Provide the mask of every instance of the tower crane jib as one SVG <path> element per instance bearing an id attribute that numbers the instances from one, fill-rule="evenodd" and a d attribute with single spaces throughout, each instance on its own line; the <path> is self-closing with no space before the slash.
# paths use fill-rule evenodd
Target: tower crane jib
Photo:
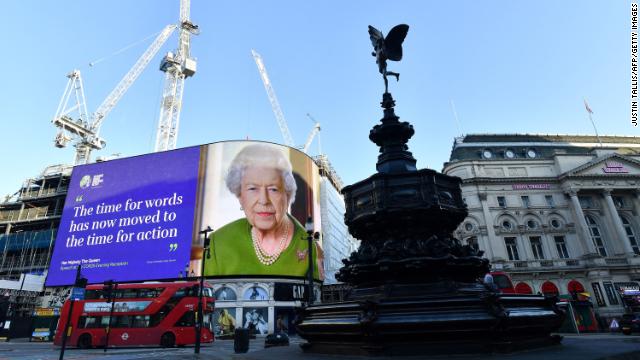
<path id="1" fill-rule="evenodd" d="M 308 117 L 314 122 L 314 126 L 309 134 L 305 143 L 302 148 L 303 153 L 304 151 L 306 154 L 315 136 L 318 135 L 319 131 L 321 130 L 320 123 L 319 123 L 308 113 L 307 112 L 307 117 Z"/>
<path id="2" fill-rule="evenodd" d="M 167 25 L 154 41 L 141 56 L 125 76 L 121 80 L 118 84 L 105 99 L 102 103 L 96 110 L 93 115 L 95 122 L 94 127 L 98 129 L 102 121 L 106 116 L 114 107 L 124 94 L 143 71 L 159 50 L 177 27 L 178 26 L 171 24 L 173 25 Z"/>
<path id="3" fill-rule="evenodd" d="M 261 56 L 255 50 L 251 50 L 253 56 L 257 66 L 271 105 L 274 114 L 286 145 L 293 147 L 295 146 L 293 139 L 290 133 L 285 119 L 279 103 L 270 81 L 264 64 Z"/>
<path id="4" fill-rule="evenodd" d="M 172 33 L 178 27 L 174 25 L 167 25 L 140 57 L 129 71 L 121 80 L 92 115 L 91 119 L 87 118 L 86 104 L 80 71 L 76 69 L 67 75 L 69 80 L 55 115 L 52 121 L 60 130 L 56 137 L 55 143 L 56 147 L 64 147 L 73 138 L 77 138 L 74 165 L 89 163 L 91 151 L 102 149 L 106 144 L 105 140 L 99 137 L 100 127 L 105 118 L 143 71 Z M 69 101 L 73 92 L 75 96 L 75 105 L 69 107 Z M 74 120 L 69 114 L 77 110 L 80 116 Z"/>

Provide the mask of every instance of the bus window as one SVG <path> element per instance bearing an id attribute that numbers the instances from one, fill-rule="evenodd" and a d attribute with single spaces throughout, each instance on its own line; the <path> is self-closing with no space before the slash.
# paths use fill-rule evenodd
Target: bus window
<path id="1" fill-rule="evenodd" d="M 172 308 L 168 305 L 164 305 L 157 313 L 151 315 L 150 322 L 150 327 L 154 327 L 161 323 L 169 312 L 170 312 Z"/>
<path id="2" fill-rule="evenodd" d="M 195 324 L 195 315 L 194 311 L 188 311 L 183 314 L 183 315 L 175 324 L 174 326 L 179 327 L 193 327 Z"/>
<path id="3" fill-rule="evenodd" d="M 114 322 L 113 320 L 112 326 L 115 328 L 126 328 L 131 327 L 130 324 L 131 317 L 129 316 L 123 315 L 125 316 L 118 316 L 114 317 Z"/>
<path id="4" fill-rule="evenodd" d="M 130 327 L 137 328 L 145 328 L 149 327 L 150 321 L 150 316 L 148 315 L 137 315 L 132 317 L 132 326 Z"/>

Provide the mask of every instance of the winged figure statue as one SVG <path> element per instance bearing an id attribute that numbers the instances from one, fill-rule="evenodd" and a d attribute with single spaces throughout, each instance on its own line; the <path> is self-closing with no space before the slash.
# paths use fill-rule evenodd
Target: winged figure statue
<path id="1" fill-rule="evenodd" d="M 387 60 L 398 61 L 402 60 L 402 44 L 408 32 L 409 26 L 405 24 L 401 24 L 393 27 L 385 38 L 382 32 L 372 26 L 368 25 L 368 30 L 374 49 L 373 56 L 376 57 L 376 62 L 378 65 L 379 71 L 383 76 L 385 84 L 385 92 L 388 92 L 388 84 L 387 75 L 395 76 L 397 81 L 399 80 L 399 73 L 387 71 Z"/>

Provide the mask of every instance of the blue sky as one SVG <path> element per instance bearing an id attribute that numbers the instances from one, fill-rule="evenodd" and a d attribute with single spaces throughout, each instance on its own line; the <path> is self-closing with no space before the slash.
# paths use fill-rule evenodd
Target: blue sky
<path id="1" fill-rule="evenodd" d="M 320 144 L 347 185 L 373 174 L 379 149 L 367 139 L 370 128 L 383 116 L 379 104 L 384 87 L 371 51 L 366 25 L 372 25 L 386 33 L 394 24 L 410 24 L 402 61 L 389 63 L 389 69 L 401 73 L 400 82 L 390 81 L 390 90 L 397 102 L 396 114 L 413 124 L 417 134 L 408 143 L 420 166 L 440 170 L 449 156 L 454 136 L 464 133 L 531 133 L 594 134 L 582 101 L 588 99 L 600 134 L 639 135 L 639 130 L 630 124 L 630 1 L 394 1 L 223 1 L 191 0 L 191 18 L 202 30 L 192 41 L 192 56 L 198 60 L 198 73 L 186 81 L 178 144 L 183 147 L 231 139 L 283 141 L 250 51 L 254 49 L 261 53 L 295 142 L 302 144 L 314 125 L 306 116 L 308 112 L 321 123 Z M 16 192 L 24 179 L 35 176 L 48 165 L 72 162 L 74 148 L 58 149 L 52 145 L 57 129 L 50 123 L 66 84 L 66 74 L 75 68 L 82 71 L 89 112 L 93 112 L 152 41 L 143 42 L 120 54 L 109 56 L 119 49 L 160 31 L 165 25 L 178 21 L 179 0 L 42 1 L 24 0 L 3 3 L 0 19 L 4 53 L 0 60 L 4 76 L 0 94 L 0 151 L 3 161 L 0 195 Z M 136 155 L 153 151 L 164 74 L 157 70 L 161 55 L 176 48 L 178 36 L 174 35 L 105 120 L 100 131 L 108 146 L 96 155 Z M 89 68 L 89 62 L 107 56 L 101 63 Z M 459 126 L 452 113 L 452 100 L 457 111 Z M 317 138 L 309 153 L 318 154 Z"/>

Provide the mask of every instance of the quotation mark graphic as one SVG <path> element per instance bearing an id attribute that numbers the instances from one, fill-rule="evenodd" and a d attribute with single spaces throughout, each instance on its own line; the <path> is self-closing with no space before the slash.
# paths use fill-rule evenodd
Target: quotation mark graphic
<path id="1" fill-rule="evenodd" d="M 173 243 L 169 244 L 169 250 L 170 252 L 175 251 L 176 251 L 178 247 L 178 243 Z"/>

